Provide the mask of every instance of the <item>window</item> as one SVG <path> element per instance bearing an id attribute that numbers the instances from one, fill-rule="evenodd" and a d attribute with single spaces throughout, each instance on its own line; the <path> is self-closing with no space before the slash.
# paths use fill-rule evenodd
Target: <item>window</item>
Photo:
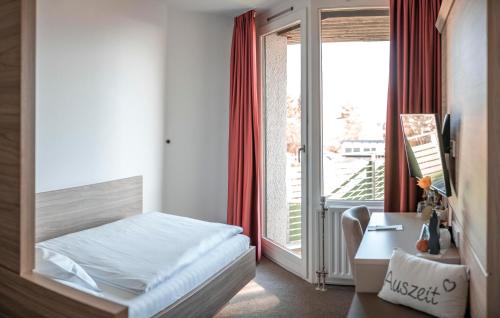
<path id="1" fill-rule="evenodd" d="M 325 196 L 335 200 L 363 201 L 368 200 L 383 200 L 384 192 L 384 174 L 385 132 L 389 66 L 389 16 L 387 9 L 365 9 L 363 10 L 345 10 L 323 11 L 321 15 L 322 57 L 322 70 L 323 146 L 323 191 Z"/>

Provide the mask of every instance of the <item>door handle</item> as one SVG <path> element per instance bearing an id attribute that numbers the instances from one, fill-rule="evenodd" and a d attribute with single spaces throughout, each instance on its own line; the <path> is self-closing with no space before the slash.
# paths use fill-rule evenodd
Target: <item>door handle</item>
<path id="1" fill-rule="evenodd" d="M 303 144 L 297 151 L 297 159 L 300 164 L 301 162 L 301 156 L 302 152 L 305 152 L 306 148 L 305 144 L 304 146 Z"/>

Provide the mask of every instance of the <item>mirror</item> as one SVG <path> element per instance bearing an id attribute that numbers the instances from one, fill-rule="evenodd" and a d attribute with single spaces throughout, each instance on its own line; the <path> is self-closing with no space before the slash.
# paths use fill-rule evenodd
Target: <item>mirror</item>
<path id="1" fill-rule="evenodd" d="M 420 179 L 425 176 L 430 176 L 432 180 L 432 188 L 444 196 L 450 196 L 451 192 L 448 173 L 444 159 L 443 145 L 441 132 L 438 119 L 437 114 L 401 114 L 401 122 L 410 176 Z"/>

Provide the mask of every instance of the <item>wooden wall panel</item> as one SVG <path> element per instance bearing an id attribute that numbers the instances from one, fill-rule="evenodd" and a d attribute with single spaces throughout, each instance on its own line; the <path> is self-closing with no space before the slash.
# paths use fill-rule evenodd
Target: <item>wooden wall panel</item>
<path id="1" fill-rule="evenodd" d="M 48 318 L 61 318 L 65 317 L 80 318 L 96 317 L 97 318 L 121 318 L 127 317 L 128 313 L 127 307 L 109 302 L 105 300 L 83 293 L 50 280 L 36 274 L 28 274 L 21 278 L 21 277 L 7 270 L 0 269 L 0 314 L 10 318 L 24 318 L 28 317 L 33 318 L 43 317 Z"/>
<path id="2" fill-rule="evenodd" d="M 32 227 L 34 212 L 34 125 L 35 101 L 35 0 L 0 0 L 0 213 L 0 266 L 18 273 L 30 271 L 33 265 L 33 240 Z"/>
<path id="3" fill-rule="evenodd" d="M 486 267 L 487 223 L 487 145 L 488 132 L 486 123 L 488 118 L 487 107 L 487 47 L 486 0 L 469 1 L 465 0 L 456 0 L 447 20 L 443 41 L 446 41 L 445 59 L 447 75 L 446 91 L 447 101 L 446 109 L 451 113 L 451 131 L 452 137 L 457 143 L 456 159 L 450 164 L 455 166 L 455 176 L 453 182 L 453 196 L 450 200 L 459 221 L 474 250 L 477 254 L 482 264 Z"/>
<path id="4" fill-rule="evenodd" d="M 0 317 L 101 317 L 106 318 L 127 317 L 128 311 L 127 307 L 88 295 L 32 273 L 34 258 L 34 203 L 35 195 L 34 191 L 35 113 L 35 60 L 36 0 L 0 0 Z"/>
<path id="5" fill-rule="evenodd" d="M 5 0 L 0 0 L 0 256 L 0 266 L 15 272 L 20 272 L 20 226 L 21 222 L 20 215 L 20 151 L 21 129 L 20 111 L 21 95 L 21 1 Z"/>
<path id="6" fill-rule="evenodd" d="M 488 280 L 488 315 L 491 317 L 500 317 L 500 246 L 499 248 L 500 237 L 500 170 L 498 166 L 500 159 L 500 1 L 496 0 L 489 0 L 488 3 L 488 106 L 488 232 L 488 261 L 487 266 L 490 273 Z"/>
<path id="7" fill-rule="evenodd" d="M 20 270 L 21 274 L 27 273 L 31 272 L 34 266 L 34 260 L 35 194 L 35 120 L 36 98 L 35 94 L 36 76 L 36 0 L 23 0 L 21 3 L 21 88 L 20 107 L 21 111 L 20 122 L 20 190 L 20 236 L 22 239 L 20 243 Z"/>
<path id="8" fill-rule="evenodd" d="M 489 117 L 488 102 L 488 77 L 487 0 L 454 0 L 452 7 L 450 1 L 445 1 L 443 5 L 449 5 L 450 9 L 446 20 L 437 21 L 443 28 L 443 47 L 444 107 L 451 115 L 451 127 L 452 139 L 457 141 L 456 158 L 451 158 L 450 162 L 453 185 L 453 195 L 449 200 L 454 212 L 454 226 L 459 233 L 458 237 L 462 262 L 471 268 L 470 292 L 470 304 L 471 314 L 475 317 L 488 317 L 488 284 L 490 277 L 488 244 L 489 240 L 488 233 L 488 191 L 489 187 L 488 180 L 488 141 L 489 135 L 487 122 Z"/>
<path id="9" fill-rule="evenodd" d="M 462 264 L 467 265 L 470 271 L 469 286 L 469 299 L 470 309 L 473 317 L 487 317 L 487 292 L 488 274 L 485 268 L 479 260 L 476 253 L 473 249 L 469 239 L 464 234 L 462 225 L 456 219 L 453 223 L 454 230 L 462 233 L 458 241 L 461 260 Z"/>

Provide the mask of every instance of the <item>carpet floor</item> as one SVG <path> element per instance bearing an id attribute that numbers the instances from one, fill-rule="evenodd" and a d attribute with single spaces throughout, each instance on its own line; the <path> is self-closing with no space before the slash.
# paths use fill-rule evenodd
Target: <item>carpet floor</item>
<path id="1" fill-rule="evenodd" d="M 245 287 L 214 317 L 219 318 L 239 318 L 270 317 L 274 318 L 284 317 L 288 318 L 301 317 L 305 318 L 328 317 L 346 317 L 350 305 L 354 294 L 354 288 L 350 286 L 335 286 L 329 285 L 327 293 L 316 291 L 314 286 L 290 273 L 264 257 L 257 267 L 256 278 Z"/>

